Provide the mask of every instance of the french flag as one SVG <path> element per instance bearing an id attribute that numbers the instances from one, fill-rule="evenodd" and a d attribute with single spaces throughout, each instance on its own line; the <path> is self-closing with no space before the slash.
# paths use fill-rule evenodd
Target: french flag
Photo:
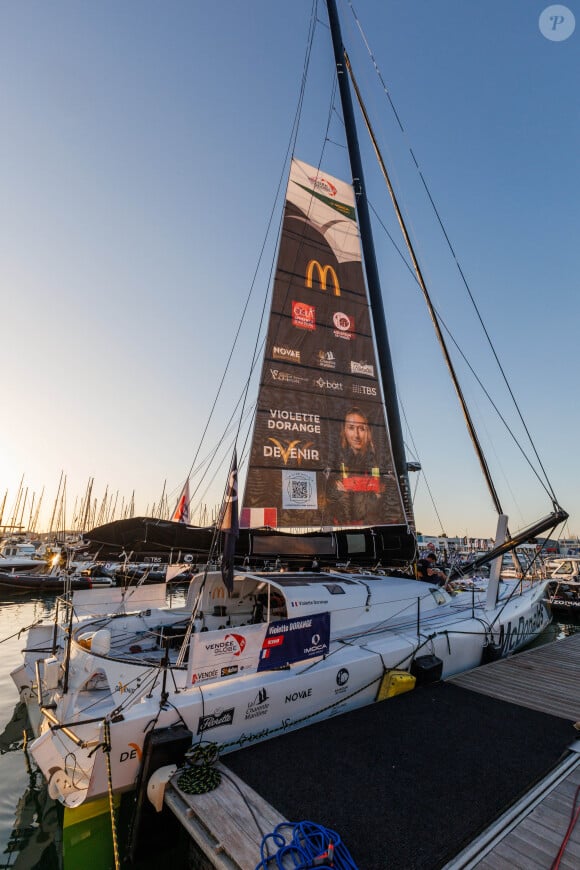
<path id="1" fill-rule="evenodd" d="M 245 528 L 277 527 L 277 508 L 270 507 L 268 508 L 242 508 L 240 515 L 240 527 Z"/>

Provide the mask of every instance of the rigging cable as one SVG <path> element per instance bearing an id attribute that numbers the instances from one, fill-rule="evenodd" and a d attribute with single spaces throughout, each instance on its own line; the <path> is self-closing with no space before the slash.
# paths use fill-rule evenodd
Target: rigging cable
<path id="1" fill-rule="evenodd" d="M 447 537 L 438 509 L 425 472 L 421 464 L 421 471 L 436 516 L 441 530 L 440 537 Z M 399 403 L 401 407 L 401 413 L 408 431 L 412 446 L 414 455 L 419 458 L 419 453 L 418 453 L 407 417 L 403 403 L 399 399 Z M 418 480 L 415 491 L 415 493 L 418 485 Z"/>
<path id="2" fill-rule="evenodd" d="M 439 311 L 433 306 L 437 319 L 466 365 L 485 396 L 501 421 L 512 440 L 541 486 L 552 501 L 557 504 L 551 486 L 546 484 L 539 474 L 505 418 L 501 412 L 483 383 L 454 337 Z M 416 275 L 391 234 L 372 205 L 373 213 L 379 224 L 389 239 L 416 283 L 420 286 Z"/>
<path id="3" fill-rule="evenodd" d="M 414 270 L 425 299 L 448 370 L 458 397 L 465 421 L 496 511 L 498 515 L 504 513 L 489 467 L 476 431 L 460 385 L 437 317 L 418 261 L 389 176 L 358 87 L 346 50 L 344 50 L 345 64 L 374 149 L 387 185 L 400 227 L 412 260 Z"/>
<path id="4" fill-rule="evenodd" d="M 275 212 L 286 172 L 282 169 L 280 176 L 258 260 L 234 338 L 210 412 L 201 435 L 199 444 L 195 453 L 187 478 L 191 477 L 198 456 L 222 391 L 224 384 L 248 309 L 249 304 L 257 279 L 267 241 L 270 235 Z M 306 80 L 312 48 L 312 38 L 316 22 L 315 13 L 317 0 L 313 0 L 300 92 L 289 140 L 283 165 L 286 166 L 295 142 L 304 98 Z M 255 350 L 250 373 L 243 391 L 243 401 L 238 433 L 241 425 L 250 378 L 255 365 L 256 357 Z M 262 313 L 258 335 L 263 321 L 264 312 Z M 257 336 L 256 345 L 259 340 Z"/>
<path id="5" fill-rule="evenodd" d="M 480 311 L 456 254 L 442 219 L 412 148 L 408 141 L 406 132 L 385 82 L 353 6 L 352 1 L 348 0 L 354 19 L 370 57 L 384 92 L 390 105 L 400 130 L 408 144 L 408 149 L 414 164 L 447 244 L 478 319 L 517 413 L 548 487 L 549 494 L 555 508 L 559 507 L 559 503 L 524 419 L 483 319 Z"/>

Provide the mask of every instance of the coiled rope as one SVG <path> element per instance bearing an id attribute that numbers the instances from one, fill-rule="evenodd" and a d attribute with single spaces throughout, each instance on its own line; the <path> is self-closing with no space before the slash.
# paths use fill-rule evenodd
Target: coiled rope
<path id="1" fill-rule="evenodd" d="M 358 870 L 349 851 L 336 832 L 310 821 L 303 821 L 295 823 L 285 822 L 277 825 L 274 831 L 263 837 L 260 849 L 261 859 L 255 870 L 271 870 L 276 867 L 281 870 L 289 865 L 283 861 L 288 857 L 292 860 L 296 870 L 308 870 L 308 868 L 318 868 L 332 870 Z M 271 843 L 278 850 L 270 854 Z M 286 836 L 281 832 L 287 828 Z"/>
<path id="2" fill-rule="evenodd" d="M 185 753 L 187 768 L 178 776 L 177 783 L 180 790 L 188 794 L 202 794 L 213 790 L 218 787 L 221 781 L 221 774 L 214 766 L 218 759 L 218 746 L 214 743 L 197 744 Z"/>

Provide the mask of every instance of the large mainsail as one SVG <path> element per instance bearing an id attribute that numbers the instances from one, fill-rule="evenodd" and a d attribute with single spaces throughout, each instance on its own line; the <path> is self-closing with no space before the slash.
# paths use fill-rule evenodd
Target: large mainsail
<path id="1" fill-rule="evenodd" d="M 361 248 L 352 186 L 294 158 L 291 166 L 256 415 L 241 521 L 244 526 L 317 527 L 406 523 L 402 498 L 396 476 L 383 404 L 372 331 L 369 302 L 362 267 Z"/>

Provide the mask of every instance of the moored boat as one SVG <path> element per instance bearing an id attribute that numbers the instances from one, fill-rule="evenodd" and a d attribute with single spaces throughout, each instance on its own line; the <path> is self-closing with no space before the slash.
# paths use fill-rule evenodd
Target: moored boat
<path id="1" fill-rule="evenodd" d="M 48 592 L 56 592 L 63 593 L 67 587 L 73 589 L 84 589 L 91 588 L 93 583 L 90 577 L 77 574 L 69 575 L 65 572 L 49 573 L 10 573 L 0 572 L 0 587 L 5 590 L 9 590 L 13 592 L 21 592 L 33 590 Z"/>
<path id="2" fill-rule="evenodd" d="M 15 574 L 24 573 L 28 574 L 37 573 L 42 573 L 48 569 L 48 564 L 46 560 L 39 556 L 37 548 L 32 542 L 19 539 L 14 539 L 10 538 L 2 542 L 0 546 L 0 573 L 7 574 Z"/>
<path id="3" fill-rule="evenodd" d="M 214 741 L 224 753 L 404 691 L 422 680 L 438 679 L 474 667 L 489 658 L 508 655 L 536 638 L 550 621 L 543 582 L 499 578 L 501 556 L 568 517 L 554 499 L 551 514 L 513 536 L 478 444 L 478 453 L 499 519 L 495 547 L 452 571 L 447 580 L 459 579 L 453 593 L 414 578 L 417 543 L 409 478 L 377 270 L 343 46 L 334 1 L 327 2 L 354 185 L 294 157 L 290 171 L 242 511 L 238 518 L 236 452 L 219 522 L 212 529 L 197 529 L 182 523 L 143 522 L 147 547 L 153 534 L 188 535 L 194 543 L 189 552 L 221 560 L 221 570 L 202 570 L 191 582 L 185 606 L 175 609 L 144 601 L 145 586 L 101 606 L 88 602 L 81 614 L 73 594 L 73 616 L 58 629 L 42 624 L 30 628 L 24 662 L 12 677 L 31 707 L 37 736 L 29 748 L 48 781 L 50 794 L 71 807 L 107 793 L 132 789 L 139 773 L 147 734 L 176 724 L 186 728 L 193 742 Z M 487 562 L 493 566 L 488 580 L 461 581 L 461 576 Z M 106 544 L 102 528 L 93 535 L 100 548 Z"/>
<path id="4" fill-rule="evenodd" d="M 580 614 L 580 557 L 569 556 L 558 560 L 554 560 L 547 588 L 547 600 L 553 611 L 560 613 Z"/>
<path id="5" fill-rule="evenodd" d="M 444 678 L 478 665 L 485 659 L 515 652 L 539 634 L 550 622 L 541 583 L 523 591 L 515 581 L 501 583 L 497 604 L 487 608 L 487 586 L 484 582 L 451 596 L 440 588 L 408 578 L 340 572 L 235 573 L 232 592 L 225 590 L 221 571 L 198 575 L 192 582 L 184 608 L 146 608 L 129 600 L 118 614 L 84 618 L 74 630 L 68 658 L 45 654 L 51 628 L 43 624 L 30 630 L 25 665 L 12 675 L 24 696 L 35 701 L 31 688 L 38 673 L 41 702 L 37 739 L 31 744 L 31 753 L 49 781 L 49 793 L 69 807 L 106 794 L 108 786 L 105 723 L 110 732 L 112 790 L 121 791 L 134 787 L 148 729 L 183 724 L 190 730 L 193 741 L 214 740 L 223 754 L 414 687 L 415 680 Z M 59 641 L 64 645 L 67 623 Z"/>

